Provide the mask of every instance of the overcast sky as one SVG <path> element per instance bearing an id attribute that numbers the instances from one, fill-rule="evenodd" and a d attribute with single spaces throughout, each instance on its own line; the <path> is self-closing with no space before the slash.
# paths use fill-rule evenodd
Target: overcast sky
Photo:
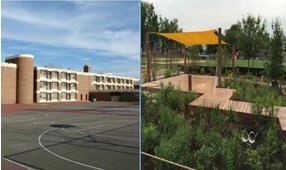
<path id="1" fill-rule="evenodd" d="M 179 21 L 179 26 L 185 31 L 207 30 L 211 29 L 215 29 L 220 27 L 224 30 L 227 29 L 238 20 L 241 20 L 242 17 L 250 14 L 256 16 L 260 15 L 267 20 L 267 30 L 271 32 L 271 23 L 276 17 L 280 17 L 285 34 L 286 30 L 286 0 L 145 0 L 145 1 L 153 3 L 155 8 L 156 13 L 162 16 L 170 19 L 173 18 L 177 18 Z"/>
<path id="2" fill-rule="evenodd" d="M 112 1 L 54 1 L 46 2 L 35 1 L 31 2 L 27 1 L 16 1 L 10 2 L 2 0 L 2 61 L 8 56 L 23 53 L 27 53 L 34 54 L 36 65 L 58 65 L 65 69 L 69 68 L 81 71 L 84 64 L 91 64 L 94 72 L 101 73 L 113 73 L 114 75 L 129 76 L 139 78 L 140 46 L 140 24 L 139 20 L 140 14 L 138 1 L 122 1 L 118 2 Z"/>

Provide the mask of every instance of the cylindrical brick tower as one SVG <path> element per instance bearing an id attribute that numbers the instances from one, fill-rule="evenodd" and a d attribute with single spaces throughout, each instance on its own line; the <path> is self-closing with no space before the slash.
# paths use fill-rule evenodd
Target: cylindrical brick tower
<path id="1" fill-rule="evenodd" d="M 17 55 L 6 58 L 6 62 L 10 63 L 14 63 L 17 64 L 17 82 L 16 88 L 17 86 L 16 95 L 16 99 L 17 103 L 22 104 L 28 104 L 33 103 L 33 97 L 34 91 L 33 87 L 34 81 L 34 56 L 30 54 L 19 54 L 21 55 Z"/>

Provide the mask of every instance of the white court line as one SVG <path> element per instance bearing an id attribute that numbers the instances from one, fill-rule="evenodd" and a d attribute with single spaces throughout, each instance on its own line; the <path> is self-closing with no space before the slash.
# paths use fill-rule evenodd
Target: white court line
<path id="1" fill-rule="evenodd" d="M 73 132 L 79 132 L 84 131 L 88 129 L 91 129 L 105 126 L 107 124 L 102 124 L 94 126 L 93 126 L 86 128 L 84 128 L 72 131 Z"/>
<path id="2" fill-rule="evenodd" d="M 59 155 L 46 148 L 41 142 L 41 140 L 42 136 L 43 136 L 51 131 L 55 130 L 58 128 L 54 128 L 47 130 L 42 133 L 38 138 L 38 142 L 41 147 L 48 152 L 53 155 L 59 158 L 75 164 L 86 167 L 93 169 L 99 170 L 103 170 L 103 169 L 93 166 L 86 164 L 76 161 L 67 158 Z"/>
<path id="3" fill-rule="evenodd" d="M 54 124 L 56 122 L 54 121 L 34 121 L 33 124 Z"/>
<path id="4" fill-rule="evenodd" d="M 40 117 L 38 118 L 32 117 L 29 119 L 23 119 L 13 120 L 15 121 L 11 120 L 10 121 L 8 120 L 9 121 L 2 120 L 2 122 L 6 123 L 10 123 L 17 122 L 26 121 L 39 120 L 44 119 L 50 115 L 46 113 L 45 116 Z"/>
<path id="5" fill-rule="evenodd" d="M 95 136 L 100 136 L 105 137 L 112 138 L 125 140 L 133 142 L 139 142 L 135 139 L 131 139 L 124 137 L 126 138 L 120 137 L 118 137 L 113 135 L 99 134 L 91 134 Z M 61 130 L 62 130 L 69 133 L 78 133 L 84 135 L 86 135 L 86 133 L 82 132 L 78 132 L 66 130 L 66 128 L 61 128 Z"/>
<path id="6" fill-rule="evenodd" d="M 114 136 L 110 135 L 107 135 L 103 134 L 105 135 L 101 134 L 96 134 L 93 136 L 99 136 L 111 138 L 119 139 L 126 140 L 134 142 L 139 142 L 139 141 L 135 139 L 131 139 L 127 138 Z"/>
<path id="7" fill-rule="evenodd" d="M 138 121 L 136 120 L 96 120 L 92 122 L 77 123 L 71 125 L 86 125 L 100 123 L 108 123 L 123 122 L 129 122 L 134 121 L 135 124 L 135 121 Z"/>
<path id="8" fill-rule="evenodd" d="M 36 170 L 25 165 L 12 160 L 4 157 L 1 158 L 3 159 L 10 162 L 22 167 L 27 169 L 30 170 Z M 2 164 L 2 166 L 3 166 L 3 165 Z"/>

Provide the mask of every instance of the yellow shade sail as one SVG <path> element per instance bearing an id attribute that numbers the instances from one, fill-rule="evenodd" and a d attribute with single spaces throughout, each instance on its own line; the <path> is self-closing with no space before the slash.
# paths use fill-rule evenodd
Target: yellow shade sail
<path id="1" fill-rule="evenodd" d="M 215 32 L 215 30 L 211 30 L 209 31 L 191 32 L 170 33 L 154 33 L 160 35 L 178 42 L 188 46 L 195 45 L 214 45 L 218 44 L 218 37 Z M 227 43 L 222 40 L 222 44 L 227 44 Z"/>

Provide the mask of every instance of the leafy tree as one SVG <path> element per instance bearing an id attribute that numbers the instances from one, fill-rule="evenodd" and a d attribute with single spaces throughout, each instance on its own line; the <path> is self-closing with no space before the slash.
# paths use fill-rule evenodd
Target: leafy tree
<path id="1" fill-rule="evenodd" d="M 182 32 L 182 30 L 178 25 L 178 19 L 174 19 L 170 20 L 169 19 L 160 17 L 159 20 L 159 32 L 170 33 L 178 32 Z M 168 66 L 168 62 L 167 58 L 169 53 L 171 49 L 176 50 L 182 46 L 176 42 L 172 40 L 167 39 L 163 37 L 161 37 L 159 38 L 162 45 L 162 53 L 165 54 L 166 54 L 166 67 Z M 171 61 L 170 64 L 170 69 L 172 66 L 172 61 L 174 56 L 170 56 Z"/>
<path id="2" fill-rule="evenodd" d="M 189 58 L 191 59 L 191 63 L 192 65 L 196 65 L 199 59 L 199 55 L 200 49 L 201 46 L 191 46 L 189 49 Z"/>
<path id="3" fill-rule="evenodd" d="M 207 45 L 206 48 L 206 53 L 209 54 L 215 54 L 217 51 L 217 47 L 219 46 L 215 45 Z"/>
<path id="4" fill-rule="evenodd" d="M 258 16 L 255 20 L 255 18 L 249 15 L 244 19 L 242 20 L 241 27 L 242 30 L 241 35 L 241 39 L 240 46 L 241 50 L 245 53 L 246 57 L 248 60 L 248 69 L 249 67 L 249 60 L 251 57 L 253 61 L 259 51 L 259 50 L 268 48 L 269 39 L 269 35 L 266 31 L 265 26 L 266 28 L 266 20 L 262 20 L 261 16 Z M 248 47 L 246 46 L 251 45 Z"/>
<path id="5" fill-rule="evenodd" d="M 158 16 L 155 12 L 154 7 L 152 3 L 144 2 L 141 1 L 141 43 L 142 41 L 141 46 L 142 50 L 144 47 L 145 38 L 145 34 L 148 32 L 157 32 L 159 31 L 159 27 Z M 156 36 L 152 35 L 150 35 L 150 42 L 151 48 L 158 39 Z"/>
<path id="6" fill-rule="evenodd" d="M 240 50 L 244 55 L 248 61 L 248 71 L 249 73 L 250 63 L 250 59 L 254 60 L 260 50 L 264 49 L 268 49 L 267 48 L 269 40 L 269 35 L 266 31 L 266 22 L 265 18 L 264 21 L 260 15 L 256 18 L 250 15 L 247 15 L 247 16 L 237 23 L 236 26 L 233 26 L 232 31 L 233 33 L 227 36 L 229 40 L 238 45 L 238 47 Z M 237 44 L 235 40 L 237 37 L 238 39 Z"/>
<path id="7" fill-rule="evenodd" d="M 273 35 L 271 38 L 271 56 L 268 63 L 267 63 L 265 67 L 268 72 L 269 77 L 273 80 L 275 80 L 272 82 L 272 86 L 278 86 L 278 84 L 277 80 L 279 80 L 283 74 L 284 70 L 283 62 L 283 58 L 282 54 L 284 46 L 283 41 L 283 40 L 285 37 L 283 31 L 281 27 L 281 24 L 279 19 L 276 19 L 272 24 Z"/>
<path id="8" fill-rule="evenodd" d="M 237 23 L 232 25 L 231 26 L 231 27 L 225 31 L 225 34 L 224 38 L 226 42 L 236 47 L 237 49 L 239 42 L 239 41 L 241 37 L 241 28 L 239 24 Z M 231 46 L 228 46 L 228 48 L 231 48 Z"/>

